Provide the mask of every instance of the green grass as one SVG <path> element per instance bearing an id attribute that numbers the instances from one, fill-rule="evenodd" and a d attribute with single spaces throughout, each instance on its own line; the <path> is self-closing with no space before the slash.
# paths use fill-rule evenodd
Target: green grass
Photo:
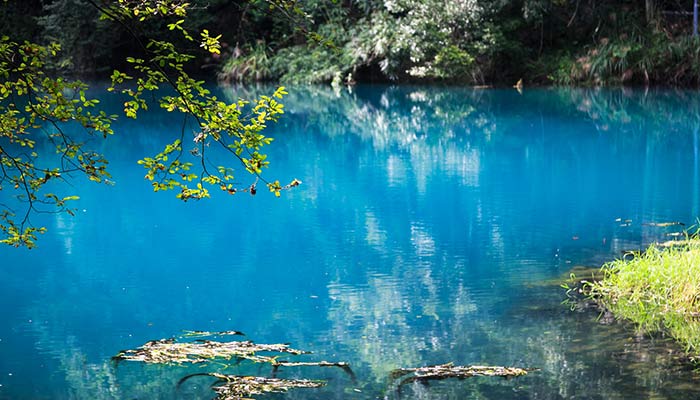
<path id="1" fill-rule="evenodd" d="M 629 260 L 617 260 L 603 266 L 604 276 L 602 280 L 590 284 L 591 295 L 618 318 L 626 319 L 635 323 L 641 331 L 650 333 L 661 332 L 670 335 L 686 347 L 686 351 L 692 355 L 700 355 L 700 240 L 692 239 L 676 243 L 671 246 L 652 246 L 646 251 Z"/>

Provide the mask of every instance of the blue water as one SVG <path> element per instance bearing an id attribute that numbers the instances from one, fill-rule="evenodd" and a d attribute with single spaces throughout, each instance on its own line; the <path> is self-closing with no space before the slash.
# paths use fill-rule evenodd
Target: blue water
<path id="1" fill-rule="evenodd" d="M 119 121 L 114 137 L 89 143 L 108 156 L 115 186 L 99 186 L 77 177 L 63 190 L 80 196 L 77 215 L 37 215 L 32 221 L 49 229 L 33 250 L 0 247 L 0 399 L 211 399 L 210 378 L 194 378 L 176 389 L 178 379 L 203 368 L 110 363 L 110 356 L 150 340 L 178 336 L 185 330 L 240 330 L 257 343 L 283 342 L 314 352 L 297 360 L 349 361 L 358 381 L 332 369 L 285 369 L 279 376 L 325 378 L 330 384 L 322 389 L 300 389 L 271 398 L 314 399 L 356 399 L 397 398 L 387 375 L 396 368 L 442 363 L 521 366 L 540 369 L 523 378 L 449 380 L 404 388 L 402 399 L 683 399 L 700 397 L 700 375 L 687 368 L 668 339 L 638 334 L 624 323 L 602 324 L 596 312 L 571 312 L 557 281 L 576 265 L 595 266 L 656 240 L 667 240 L 678 227 L 658 228 L 645 223 L 679 221 L 691 225 L 700 214 L 700 93 L 679 91 L 531 89 L 523 91 L 420 87 L 359 86 L 338 91 L 324 87 L 290 87 L 283 119 L 268 132 L 277 139 L 267 150 L 273 166 L 264 175 L 285 182 L 298 177 L 304 184 L 278 199 L 261 189 L 257 195 L 213 193 L 212 199 L 182 203 L 171 193 L 153 193 L 136 159 L 154 154 L 183 127 L 181 119 L 155 110 L 136 121 Z M 221 89 L 220 95 L 234 100 L 272 91 L 267 87 Z M 270 367 L 241 363 L 222 372 L 268 375 Z M 117 113 L 121 100 L 108 96 L 102 104 Z M 223 370 L 215 364 L 203 370 Z"/>

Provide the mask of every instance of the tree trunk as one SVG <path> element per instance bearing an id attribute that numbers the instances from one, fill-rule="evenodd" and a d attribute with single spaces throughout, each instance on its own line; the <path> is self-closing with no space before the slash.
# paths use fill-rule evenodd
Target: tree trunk
<path id="1" fill-rule="evenodd" d="M 656 17 L 655 13 L 656 9 L 656 4 L 655 0 L 645 0 L 645 12 L 647 23 L 653 23 Z"/>
<path id="2" fill-rule="evenodd" d="M 694 0 L 693 11 L 693 31 L 692 36 L 697 38 L 698 34 L 698 0 Z"/>

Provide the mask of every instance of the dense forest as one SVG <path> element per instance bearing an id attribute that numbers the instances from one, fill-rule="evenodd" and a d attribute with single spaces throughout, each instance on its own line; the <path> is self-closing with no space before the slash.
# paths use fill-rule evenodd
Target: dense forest
<path id="1" fill-rule="evenodd" d="M 207 29 L 222 35 L 223 50 L 220 56 L 202 52 L 194 72 L 228 82 L 262 80 L 303 83 L 330 82 L 443 82 L 478 85 L 491 84 L 512 84 L 521 79 L 527 84 L 602 85 L 632 84 L 700 85 L 700 43 L 693 35 L 693 1 L 497 0 L 336 0 L 330 1 L 308 0 L 194 0 L 186 23 L 191 30 Z M 53 67 L 62 73 L 83 77 L 100 77 L 123 65 L 126 53 L 133 55 L 133 35 L 114 26 L 115 22 L 100 19 L 98 11 L 85 0 L 10 0 L 1 5 L 2 33 L 16 40 L 32 40 L 40 43 L 59 42 L 63 48 L 62 56 Z M 177 41 L 182 37 L 167 29 L 167 21 L 147 25 L 151 32 L 137 32 L 147 37 L 171 34 L 168 40 Z"/>

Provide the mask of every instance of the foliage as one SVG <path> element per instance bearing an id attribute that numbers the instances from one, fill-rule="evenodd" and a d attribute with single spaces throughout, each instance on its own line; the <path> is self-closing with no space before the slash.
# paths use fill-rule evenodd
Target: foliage
<path id="1" fill-rule="evenodd" d="M 484 69 L 490 69 L 491 55 L 500 43 L 499 27 L 487 21 L 491 14 L 490 8 L 482 5 L 477 0 L 466 0 L 451 2 L 406 0 L 377 2 L 367 6 L 364 13 L 354 15 L 354 21 L 346 11 L 338 10 L 316 28 L 315 34 L 322 40 L 311 40 L 304 44 L 281 48 L 274 56 L 275 73 L 282 81 L 301 82 L 327 82 L 353 76 L 363 69 L 379 69 L 384 79 L 405 79 L 454 80 L 462 82 L 484 82 Z"/>
<path id="2" fill-rule="evenodd" d="M 563 43 L 544 54 L 538 67 L 549 74 L 549 81 L 559 84 L 570 85 L 589 85 L 654 84 L 695 85 L 699 83 L 697 71 L 699 42 L 693 38 L 689 28 L 691 20 L 676 16 L 688 10 L 681 9 L 671 10 L 664 19 L 659 14 L 644 8 L 639 3 L 628 3 L 619 8 L 604 1 L 597 9 L 586 9 L 574 15 L 567 25 L 568 29 L 560 34 L 568 36 L 576 25 L 592 39 L 581 43 L 576 46 L 567 46 Z M 591 31 L 591 23 L 597 24 L 595 30 Z M 648 24 L 648 18 L 653 18 L 653 24 Z"/>
<path id="3" fill-rule="evenodd" d="M 297 83 L 307 83 L 330 82 L 334 80 L 342 80 L 352 69 L 352 58 L 345 46 L 350 35 L 346 28 L 340 23 L 328 23 L 317 30 L 315 37 L 311 37 L 306 44 L 282 48 L 273 58 L 272 68 L 274 75 L 284 82 Z M 323 42 L 318 42 L 322 38 Z"/>
<path id="4" fill-rule="evenodd" d="M 604 38 L 596 45 L 589 48 L 586 53 L 573 59 L 566 57 L 560 58 L 560 64 L 552 76 L 553 81 L 562 84 L 614 85 L 633 82 L 641 82 L 646 83 L 663 82 L 675 84 L 700 84 L 700 41 L 691 37 L 670 38 L 659 31 L 650 34 L 638 35 L 625 35 L 612 39 Z"/>
<path id="5" fill-rule="evenodd" d="M 522 77 L 529 83 L 590 84 L 617 84 L 631 82 L 671 82 L 679 84 L 694 84 L 695 49 L 688 40 L 689 21 L 671 17 L 685 11 L 680 5 L 665 17 L 648 10 L 638 2 L 578 2 L 533 0 L 505 1 L 464 0 L 448 2 L 438 1 L 392 0 L 341 3 L 308 1 L 293 2 L 293 9 L 301 9 L 305 17 L 302 29 L 292 29 L 288 21 L 274 20 L 269 34 L 263 32 L 267 48 L 266 57 L 272 60 L 272 70 L 263 74 L 247 74 L 243 80 L 274 79 L 289 82 L 323 82 L 351 80 L 434 81 L 477 84 L 506 82 L 511 85 Z"/>
<path id="6" fill-rule="evenodd" d="M 598 300 L 617 317 L 630 320 L 638 325 L 639 329 L 646 332 L 667 332 L 686 346 L 687 351 L 696 356 L 700 351 L 700 290 L 700 241 L 693 239 L 680 242 L 667 248 L 662 248 L 653 245 L 642 254 L 634 254 L 634 258 L 615 261 L 604 266 L 604 279 L 590 284 L 591 295 Z"/>
<path id="7" fill-rule="evenodd" d="M 179 27 L 194 32 L 197 38 L 205 32 L 217 32 L 218 52 L 201 53 L 184 67 L 190 74 L 202 74 L 202 67 L 219 69 L 218 77 L 224 81 L 278 80 L 286 82 L 335 82 L 359 80 L 408 81 L 440 81 L 475 84 L 504 83 L 511 85 L 521 78 L 527 83 L 583 84 L 591 85 L 637 83 L 697 84 L 697 47 L 690 38 L 691 18 L 685 16 L 691 7 L 685 3 L 620 1 L 585 2 L 537 0 L 509 1 L 462 0 L 456 1 L 380 0 L 343 2 L 272 0 L 192 0 L 191 4 L 172 0 L 123 0 L 112 3 L 118 7 L 133 9 L 136 21 L 147 15 L 149 22 L 134 32 L 146 43 L 149 37 L 158 36 L 182 49 L 193 45 L 176 30 L 168 31 L 168 21 L 150 16 L 187 11 L 187 20 Z M 114 66 L 121 67 L 124 57 L 143 53 L 114 21 L 100 21 L 89 0 L 55 0 L 48 2 L 30 0 L 19 5 L 17 1 L 3 10 L 8 26 L 1 32 L 45 44 L 57 41 L 66 52 L 56 62 L 63 73 L 74 73 L 82 76 L 108 73 Z M 105 6 L 111 2 L 97 1 Z"/>
<path id="8" fill-rule="evenodd" d="M 15 222 L 15 214 L 6 204 L 0 216 L 0 228 L 6 237 L 0 241 L 9 245 L 33 247 L 37 233 L 43 233 L 45 228 L 28 225 L 30 212 L 64 211 L 73 214 L 73 210 L 68 207 L 70 201 L 77 200 L 77 196 L 60 196 L 44 190 L 48 181 L 63 180 L 66 175 L 75 172 L 81 172 L 94 182 L 108 182 L 107 161 L 100 154 L 87 150 L 77 134 L 69 134 L 64 130 L 81 128 L 87 135 L 105 137 L 113 133 L 111 123 L 115 118 L 95 109 L 99 101 L 85 97 L 86 85 L 79 81 L 67 81 L 61 78 L 51 78 L 45 73 L 48 58 L 57 54 L 59 46 L 54 44 L 46 47 L 27 42 L 20 44 L 4 36 L 0 41 L 0 119 L 0 189 L 14 192 L 17 197 L 28 204 L 25 214 L 20 223 Z M 54 145 L 60 157 L 57 165 L 47 166 L 40 160 L 37 152 L 33 151 L 40 134 Z"/>
<path id="9" fill-rule="evenodd" d="M 140 160 L 155 191 L 176 189 L 178 198 L 184 201 L 209 197 L 209 188 L 214 187 L 230 194 L 242 191 L 255 195 L 260 180 L 277 196 L 284 190 L 301 184 L 297 179 L 284 186 L 277 181 L 271 182 L 262 177 L 262 171 L 269 163 L 261 150 L 273 140 L 262 133 L 269 122 L 275 121 L 284 111 L 280 100 L 286 93 L 283 87 L 252 102 L 241 100 L 231 103 L 222 101 L 211 94 L 202 81 L 191 77 L 184 66 L 196 56 L 182 52 L 170 41 L 154 37 L 144 41 L 139 27 L 154 21 L 168 21 L 168 29 L 181 35 L 184 40 L 212 54 L 219 54 L 221 50 L 220 37 L 203 28 L 197 35 L 185 28 L 189 3 L 178 0 L 123 0 L 104 4 L 91 0 L 62 0 L 50 4 L 54 8 L 67 4 L 88 4 L 105 20 L 120 27 L 132 36 L 140 56 L 127 58 L 128 73 L 116 70 L 111 74 L 112 86 L 107 89 L 127 96 L 124 106 L 125 116 L 135 118 L 151 105 L 146 98 L 155 98 L 159 106 L 168 111 L 183 114 L 183 131 L 158 154 Z M 37 233 L 43 233 L 46 228 L 33 226 L 29 218 L 32 212 L 74 212 L 67 205 L 78 196 L 60 196 L 47 191 L 47 183 L 64 179 L 72 173 L 82 173 L 92 181 L 108 183 L 107 161 L 101 154 L 87 149 L 83 141 L 85 135 L 106 137 L 113 133 L 111 124 L 116 117 L 97 110 L 99 101 L 86 97 L 88 86 L 84 83 L 50 75 L 51 66 L 64 65 L 69 60 L 60 58 L 60 45 L 55 43 L 44 46 L 29 42 L 19 43 L 4 36 L 0 42 L 0 150 L 0 190 L 11 190 L 15 198 L 26 204 L 25 215 L 17 217 L 12 204 L 1 204 L 0 228 L 6 237 L 0 241 L 9 245 L 34 247 Z M 246 169 L 254 178 L 252 183 L 239 188 L 230 165 L 211 165 L 208 154 L 215 148 L 221 149 Z M 40 140 L 47 140 L 59 154 L 59 161 L 40 159 L 33 147 Z M 196 124 L 190 151 L 185 153 L 185 128 L 189 119 Z M 46 18 L 44 24 L 54 26 L 57 20 Z"/>
<path id="10" fill-rule="evenodd" d="M 382 8 L 371 15 L 366 23 L 369 29 L 362 35 L 356 35 L 357 59 L 377 60 L 382 71 L 390 77 L 447 78 L 465 82 L 483 82 L 482 71 L 485 66 L 474 61 L 498 44 L 489 20 L 489 11 L 486 5 L 474 0 L 464 0 L 455 2 L 425 1 L 385 1 Z"/>
<path id="11" fill-rule="evenodd" d="M 245 49 L 235 48 L 231 57 L 226 60 L 219 71 L 217 76 L 220 81 L 227 83 L 245 81 L 262 81 L 270 79 L 272 74 L 271 69 L 271 62 L 268 48 L 265 42 L 261 40 L 252 46 L 247 46 Z"/>
<path id="12" fill-rule="evenodd" d="M 40 30 L 40 28 L 37 23 L 37 17 L 42 8 L 42 2 L 38 0 L 10 1 L 6 0 L 0 4 L 0 18 L 3 22 L 0 25 L 0 36 L 11 36 L 15 41 L 20 42 L 34 38 Z"/>
<path id="13" fill-rule="evenodd" d="M 105 72 L 110 68 L 112 47 L 103 45 L 107 43 L 114 43 L 119 41 L 119 30 L 109 21 L 99 19 L 99 12 L 85 0 L 57 0 L 44 3 L 42 7 L 43 14 L 37 18 L 38 27 L 42 30 L 38 41 L 43 44 L 58 43 L 61 47 L 61 51 L 53 58 L 49 60 L 49 66 L 58 72 L 63 74 L 67 71 L 80 76 L 91 76 L 100 71 Z"/>
<path id="14" fill-rule="evenodd" d="M 614 84 L 634 82 L 657 81 L 694 85 L 692 49 L 685 40 L 689 35 L 691 19 L 683 16 L 690 6 L 679 3 L 659 3 L 648 9 L 644 3 L 629 1 L 578 2 L 533 0 L 509 1 L 460 0 L 454 1 L 381 0 L 342 2 L 271 0 L 236 1 L 216 0 L 194 0 L 185 8 L 183 1 L 116 1 L 118 7 L 133 8 L 138 17 L 187 9 L 187 29 L 200 33 L 205 31 L 221 32 L 219 53 L 199 55 L 188 69 L 191 74 L 203 66 L 220 66 L 219 77 L 225 81 L 277 79 L 288 82 L 313 82 L 346 80 L 349 73 L 354 80 L 443 81 L 470 83 L 514 82 L 523 77 L 526 82 L 570 84 Z M 38 25 L 26 24 L 3 31 L 45 44 L 58 41 L 66 52 L 63 59 L 58 60 L 64 71 L 87 75 L 109 70 L 111 66 L 121 66 L 122 56 L 133 52 L 130 39 L 117 29 L 114 21 L 97 21 L 98 13 L 84 0 L 57 0 L 41 3 L 31 0 L 28 6 L 13 5 L 4 9 L 8 22 L 26 20 L 28 14 L 37 16 Z M 139 30 L 140 37 L 149 37 L 167 30 L 166 24 L 156 19 L 149 19 L 150 23 Z M 162 38 L 181 47 L 189 44 L 173 32 Z M 663 67 L 658 71 L 648 70 L 650 65 Z M 657 13 L 662 8 L 669 13 Z"/>
<path id="15" fill-rule="evenodd" d="M 212 186 L 230 194 L 243 191 L 254 194 L 260 181 L 275 195 L 300 183 L 295 180 L 286 185 L 260 177 L 267 162 L 262 149 L 272 140 L 263 134 L 265 127 L 282 115 L 284 88 L 254 101 L 223 102 L 208 92 L 199 76 L 202 66 L 220 66 L 218 76 L 222 81 L 277 80 L 292 82 L 416 81 L 480 84 L 517 82 L 599 85 L 642 83 L 700 84 L 700 41 L 689 36 L 689 21 L 658 12 L 634 1 L 575 2 L 534 0 L 514 1 L 461 0 L 457 1 L 380 0 L 341 2 L 270 0 L 265 1 L 185 0 L 55 0 L 47 2 L 32 0 L 25 2 L 3 2 L 2 15 L 8 23 L 0 31 L 12 38 L 4 42 L 2 73 L 8 83 L 3 99 L 4 124 L 1 145 L 7 160 L 21 160 L 27 171 L 7 161 L 3 188 L 29 188 L 21 193 L 31 212 L 41 212 L 38 200 L 50 202 L 55 211 L 64 210 L 63 196 L 46 200 L 42 185 L 28 183 L 50 171 L 64 179 L 69 171 L 86 172 L 76 157 L 77 166 L 36 162 L 34 153 L 16 150 L 16 137 L 42 135 L 49 141 L 59 139 L 83 146 L 75 132 L 94 134 L 95 128 L 113 121 L 113 116 L 102 116 L 97 125 L 88 120 L 99 117 L 98 104 L 82 98 L 88 88 L 80 82 L 55 77 L 109 75 L 113 81 L 112 90 L 127 96 L 124 113 L 132 119 L 149 107 L 158 106 L 183 116 L 183 129 L 162 152 L 140 160 L 155 190 L 175 189 L 182 200 L 206 198 Z M 15 221 L 14 204 L 4 203 L 3 228 L 14 244 L 30 245 L 41 228 L 30 232 L 29 213 Z M 224 151 L 253 175 L 250 182 L 240 183 L 229 165 L 208 163 L 212 151 Z M 39 113 L 28 105 L 54 101 L 72 103 L 61 118 Z M 93 161 L 107 180 L 106 160 L 81 147 L 82 157 Z M 36 55 L 24 54 L 35 61 L 23 66 L 15 54 L 32 50 Z M 12 129 L 20 115 L 33 123 L 18 131 Z M 67 159 L 79 156 L 65 145 L 57 150 Z M 190 141 L 185 132 L 190 123 L 196 127 Z M 163 96 L 163 90 L 172 90 L 176 93 Z"/>

